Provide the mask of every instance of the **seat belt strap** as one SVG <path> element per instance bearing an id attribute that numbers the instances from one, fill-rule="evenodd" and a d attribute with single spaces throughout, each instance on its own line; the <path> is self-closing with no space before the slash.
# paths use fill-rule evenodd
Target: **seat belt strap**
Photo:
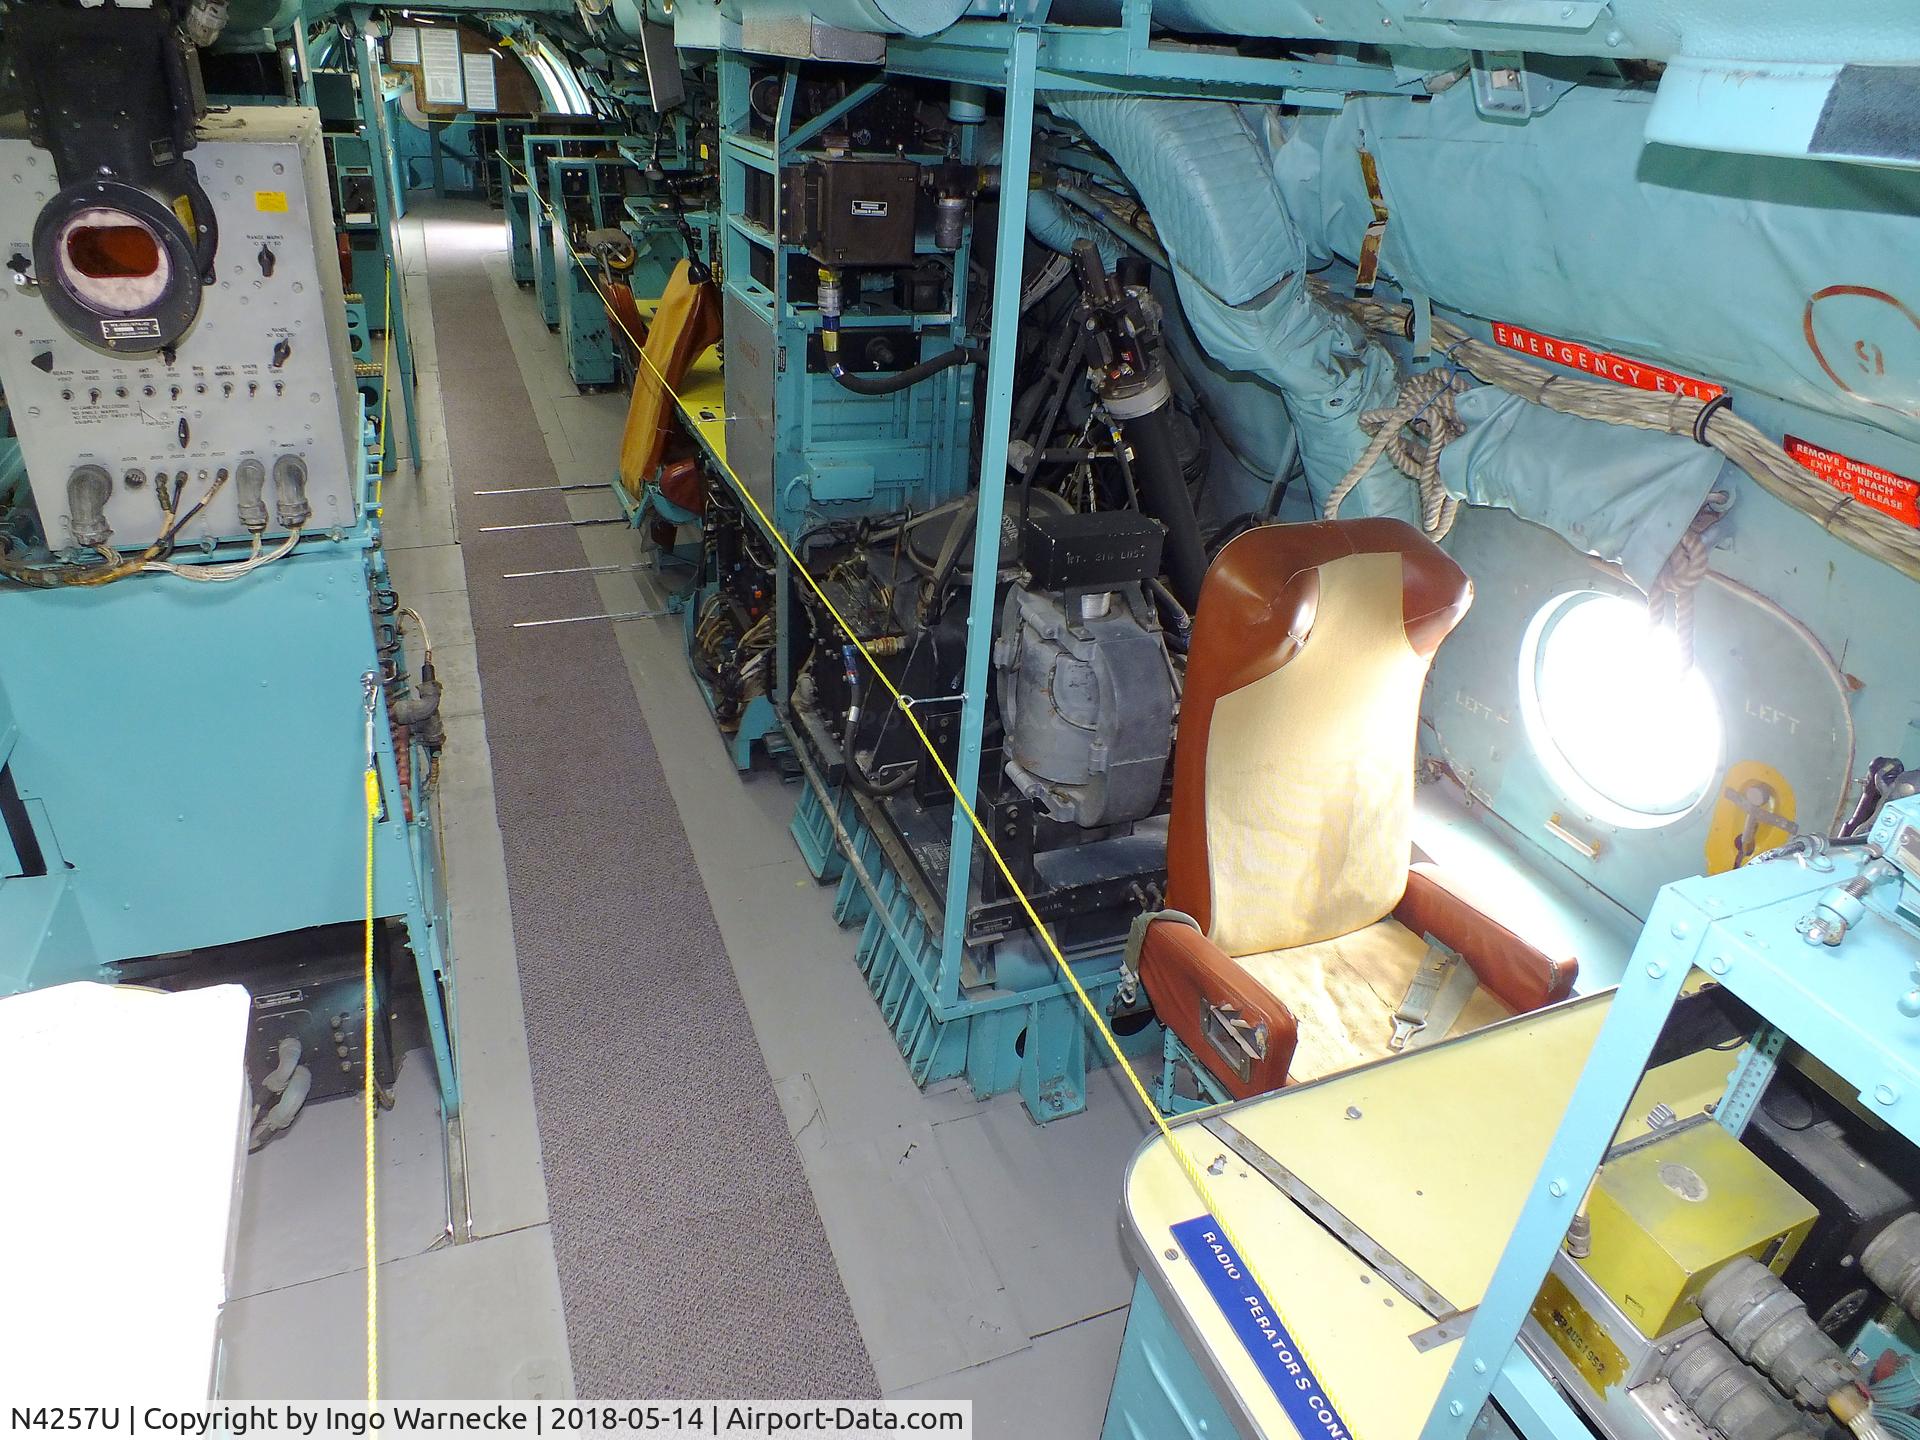
<path id="1" fill-rule="evenodd" d="M 1428 936 L 1427 950 L 1392 1018 L 1392 1033 L 1387 1046 L 1391 1051 L 1399 1052 L 1407 1048 L 1413 1038 L 1428 1028 L 1438 997 L 1458 970 L 1466 969 L 1459 952 Z M 1456 1018 L 1466 1002 L 1462 996 L 1452 1018 Z M 1443 1034 L 1452 1024 L 1450 1019 L 1438 1033 Z"/>
<path id="2" fill-rule="evenodd" d="M 1196 930 L 1202 930 L 1196 919 L 1178 910 L 1165 909 L 1141 913 L 1133 919 L 1125 945 L 1114 1003 L 1119 1006 L 1131 1006 L 1137 1001 L 1138 991 L 1139 959 L 1147 931 L 1155 922 L 1164 921 L 1184 924 Z"/>

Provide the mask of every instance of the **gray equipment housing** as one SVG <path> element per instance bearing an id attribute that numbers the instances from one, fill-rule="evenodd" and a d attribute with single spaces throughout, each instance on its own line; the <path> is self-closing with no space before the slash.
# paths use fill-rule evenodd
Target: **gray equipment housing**
<path id="1" fill-rule="evenodd" d="M 305 511 L 308 529 L 348 528 L 357 520 L 362 402 L 355 385 L 318 112 L 292 106 L 260 106 L 214 114 L 203 123 L 194 161 L 219 222 L 214 281 L 202 289 L 198 314 L 173 355 L 115 354 L 75 339 L 50 311 L 39 286 L 0 286 L 0 378 L 17 428 L 32 489 L 53 549 L 100 544 L 101 527 L 115 546 L 141 546 L 160 535 L 164 519 L 154 493 L 161 474 L 185 474 L 183 509 L 200 499 L 219 470 L 270 473 L 276 502 L 268 533 L 281 533 L 285 517 Z M 0 253 L 25 253 L 36 216 L 58 189 L 52 158 L 25 139 L 0 139 Z M 179 531 L 180 542 L 245 538 L 251 531 L 241 507 L 260 500 L 228 482 L 202 514 Z M 103 500 L 95 471 L 108 477 Z"/>
<path id="2" fill-rule="evenodd" d="M 1174 686 L 1169 659 L 1154 609 L 1136 584 L 1116 590 L 1064 596 L 1016 585 L 1006 597 L 994 650 L 999 708 L 1005 732 L 1005 770 L 1010 780 L 1052 819 L 1089 828 L 1133 822 L 1151 814 L 1158 802 L 1173 734 Z"/>

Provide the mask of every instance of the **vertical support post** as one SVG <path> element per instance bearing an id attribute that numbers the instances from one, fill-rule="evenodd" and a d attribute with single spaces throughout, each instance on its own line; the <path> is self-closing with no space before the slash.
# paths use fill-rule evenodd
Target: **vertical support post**
<path id="1" fill-rule="evenodd" d="M 418 429 L 416 423 L 413 360 L 406 322 L 395 201 L 391 186 L 392 138 L 386 129 L 386 104 L 370 29 L 371 11 L 365 6 L 354 6 L 349 13 L 360 86 L 361 119 L 373 175 L 378 220 L 393 291 L 391 320 L 393 349 L 397 362 L 409 461 L 416 475 L 419 469 Z M 380 313 L 381 297 L 362 292 L 370 314 Z"/>
<path id="2" fill-rule="evenodd" d="M 1736 1138 L 1742 1135 L 1774 1072 L 1787 1040 L 1786 1032 L 1770 1024 L 1762 1024 L 1746 1048 L 1729 1079 L 1723 1099 L 1714 1112 L 1716 1121 Z"/>
<path id="3" fill-rule="evenodd" d="M 1007 60 L 1000 199 L 991 318 L 987 395 L 975 522 L 973 580 L 968 605 L 966 659 L 955 780 L 968 806 L 976 802 L 986 710 L 987 679 L 995 615 L 995 583 L 999 563 L 1027 215 L 1038 36 L 1033 28 L 1016 28 Z M 957 1002 L 970 889 L 974 835 L 968 818 L 956 804 L 952 824 L 938 988 L 943 1006 Z"/>
<path id="4" fill-rule="evenodd" d="M 1522 1326 L 1566 1231 L 1609 1147 L 1712 920 L 1689 901 L 1667 891 L 1657 901 L 1511 1235 L 1421 1434 L 1421 1440 L 1464 1440 L 1514 1350 Z"/>
<path id="5" fill-rule="evenodd" d="M 791 565 L 783 549 L 776 548 L 774 573 L 775 595 L 775 684 L 781 707 L 786 707 L 794 686 L 792 645 L 788 643 L 794 621 L 791 594 L 794 582 Z M 788 300 L 788 241 L 782 217 L 785 208 L 776 201 L 773 207 L 773 327 L 777 354 L 784 354 L 787 327 L 794 323 Z M 788 63 L 783 74 L 772 134 L 774 165 L 772 180 L 776 197 L 780 194 L 791 146 L 799 65 Z M 806 369 L 802 363 L 791 374 L 785 365 L 777 365 L 775 384 L 780 388 L 775 411 L 789 423 L 793 417 L 805 414 Z M 784 435 L 778 440 L 768 507 L 775 528 L 782 528 L 780 501 L 786 487 L 782 484 L 780 455 L 789 443 Z M 751 72 L 742 68 L 749 112 L 742 131 L 751 127 Z"/>
<path id="6" fill-rule="evenodd" d="M 317 109 L 317 97 L 313 75 L 313 66 L 308 39 L 305 18 L 297 18 L 291 30 L 290 46 L 294 59 L 300 105 Z"/>

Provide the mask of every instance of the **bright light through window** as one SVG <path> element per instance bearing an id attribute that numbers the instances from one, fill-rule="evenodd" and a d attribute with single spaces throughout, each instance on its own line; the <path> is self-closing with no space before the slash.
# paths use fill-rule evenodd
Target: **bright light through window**
<path id="1" fill-rule="evenodd" d="M 1673 633 L 1651 623 L 1643 605 L 1615 595 L 1581 592 L 1558 597 L 1536 616 L 1522 649 L 1520 685 L 1527 736 L 1553 778 L 1573 800 L 1604 821 L 1641 828 L 1663 825 L 1685 813 L 1702 797 L 1718 770 L 1722 737 L 1718 709 L 1710 687 L 1698 668 L 1683 668 Z"/>

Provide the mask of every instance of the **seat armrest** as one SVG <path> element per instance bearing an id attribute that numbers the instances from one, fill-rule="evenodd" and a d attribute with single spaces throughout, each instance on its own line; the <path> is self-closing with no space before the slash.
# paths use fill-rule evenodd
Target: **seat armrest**
<path id="1" fill-rule="evenodd" d="M 1576 956 L 1549 954 L 1501 923 L 1432 866 L 1416 865 L 1409 873 L 1407 888 L 1393 918 L 1416 935 L 1429 936 L 1459 953 L 1474 970 L 1484 988 L 1517 1013 L 1538 1009 L 1569 996 L 1579 969 Z"/>
<path id="2" fill-rule="evenodd" d="M 1285 1003 L 1249 977 L 1240 963 L 1215 946 L 1199 929 L 1180 921 L 1162 920 L 1150 924 L 1141 943 L 1138 972 L 1159 1018 L 1168 1025 L 1228 1093 L 1239 1099 L 1277 1089 L 1285 1082 L 1297 1040 L 1296 1019 Z"/>

